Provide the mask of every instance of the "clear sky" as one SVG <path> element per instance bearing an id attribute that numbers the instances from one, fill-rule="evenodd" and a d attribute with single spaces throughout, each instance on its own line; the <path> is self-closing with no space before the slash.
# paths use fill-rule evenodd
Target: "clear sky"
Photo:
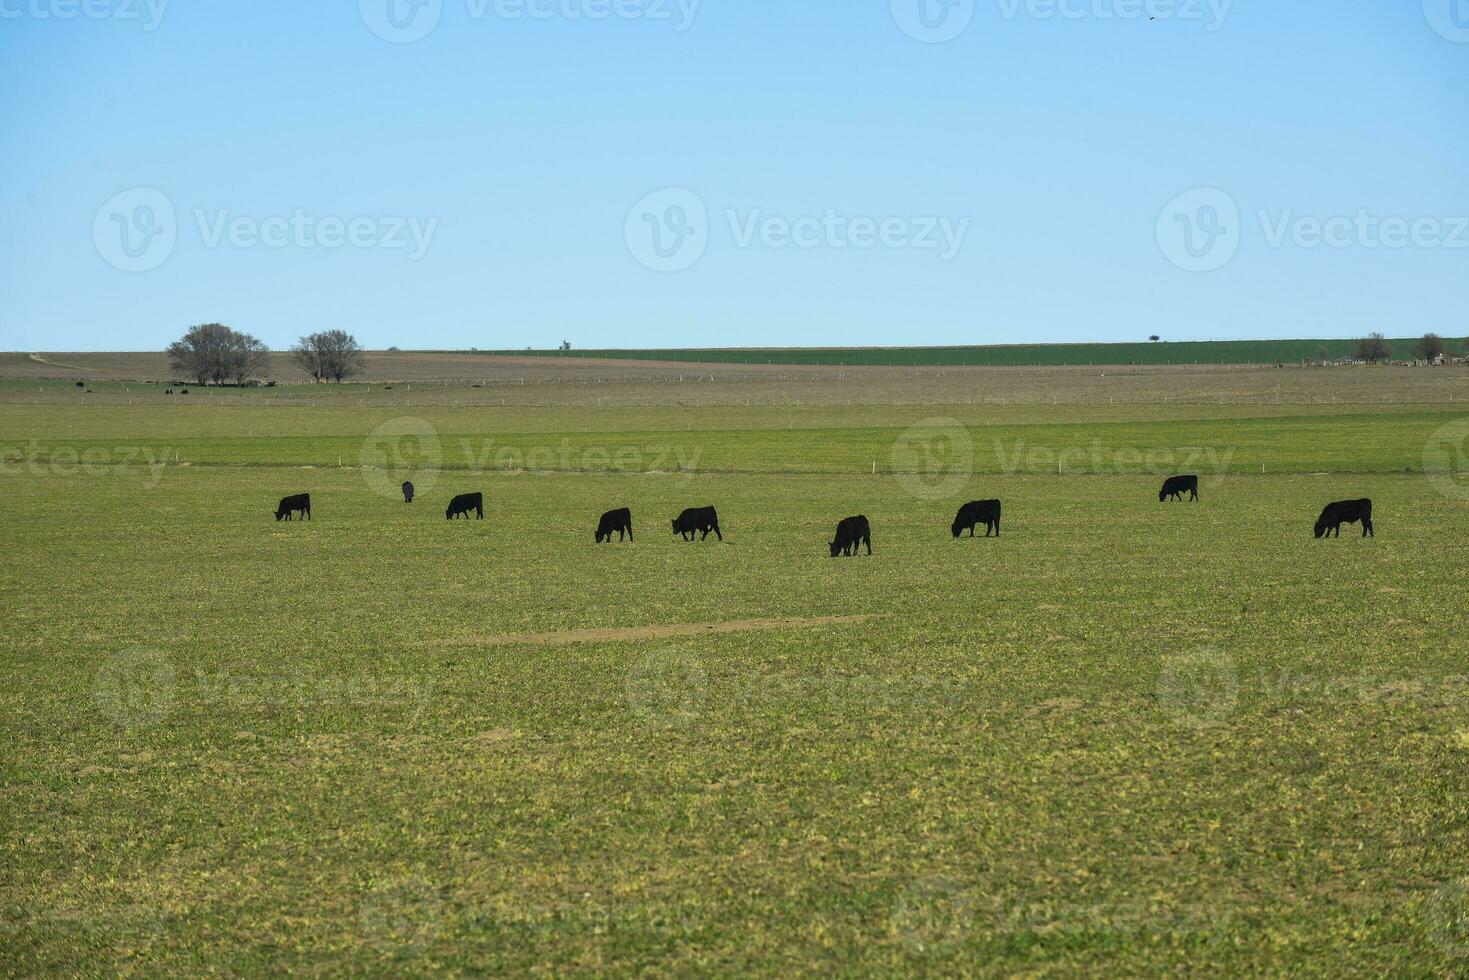
<path id="1" fill-rule="evenodd" d="M 1337 336 L 1469 332 L 1469 0 L 802 0 L 250 0 L 0 0 L 0 349 L 17 350 L 158 349 L 196 322 L 222 321 L 282 348 L 312 329 L 347 328 L 367 346 L 442 347 L 852 345 Z"/>

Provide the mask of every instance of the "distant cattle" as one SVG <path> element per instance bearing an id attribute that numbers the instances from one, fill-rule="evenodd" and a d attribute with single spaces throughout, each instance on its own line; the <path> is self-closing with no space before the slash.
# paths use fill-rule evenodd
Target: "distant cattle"
<path id="1" fill-rule="evenodd" d="M 414 501 L 415 493 L 415 488 L 412 482 L 404 482 L 401 487 L 405 504 L 410 504 Z"/>
<path id="2" fill-rule="evenodd" d="M 278 522 L 282 520 L 291 521 L 294 513 L 301 513 L 303 520 L 311 520 L 311 506 L 310 495 L 303 493 L 282 498 L 275 513 L 275 518 Z"/>
<path id="3" fill-rule="evenodd" d="M 997 499 L 968 502 L 959 509 L 951 528 L 953 538 L 960 538 L 964 530 L 968 530 L 971 537 L 975 536 L 976 525 L 983 523 L 986 527 L 986 537 L 1000 535 L 1001 510 L 1001 502 Z"/>
<path id="4" fill-rule="evenodd" d="M 1360 522 L 1363 526 L 1362 537 L 1375 536 L 1375 531 L 1372 519 L 1372 501 L 1368 499 L 1333 502 L 1327 505 L 1315 523 L 1314 536 L 1318 539 L 1331 536 L 1333 532 L 1339 538 L 1341 525 Z"/>
<path id="5" fill-rule="evenodd" d="M 713 506 L 687 509 L 676 519 L 672 521 L 673 534 L 679 535 L 685 540 L 693 540 L 695 534 L 702 532 L 701 541 L 706 539 L 711 531 L 722 541 L 722 534 L 719 527 L 717 512 Z"/>
<path id="6" fill-rule="evenodd" d="M 446 519 L 452 520 L 461 516 L 468 520 L 470 512 L 474 512 L 479 520 L 483 520 L 483 494 L 478 492 L 455 496 L 451 501 L 446 511 Z"/>
<path id="7" fill-rule="evenodd" d="M 607 512 L 601 517 L 596 532 L 596 543 L 610 543 L 615 532 L 619 541 L 623 540 L 624 533 L 630 541 L 632 537 L 632 521 L 630 509 L 622 508 Z"/>
<path id="8" fill-rule="evenodd" d="M 1198 500 L 1198 478 L 1195 474 L 1185 476 L 1174 476 L 1166 479 L 1159 493 L 1159 501 L 1163 502 L 1170 498 L 1181 501 L 1183 494 L 1187 493 L 1191 495 L 1190 500 Z"/>
<path id="9" fill-rule="evenodd" d="M 861 515 L 847 518 L 839 522 L 834 540 L 829 543 L 830 557 L 834 558 L 840 555 L 851 557 L 859 553 L 860 545 L 865 543 L 868 555 L 872 555 L 871 533 L 868 519 Z"/>

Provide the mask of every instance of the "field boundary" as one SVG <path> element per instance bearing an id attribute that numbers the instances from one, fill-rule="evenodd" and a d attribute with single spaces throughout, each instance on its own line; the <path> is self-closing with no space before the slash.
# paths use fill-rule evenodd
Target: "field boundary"
<path id="1" fill-rule="evenodd" d="M 783 365 L 874 366 L 1104 367 L 1218 365 L 1258 365 L 1318 360 L 1339 361 L 1352 360 L 1359 340 L 1350 338 L 1312 339 L 1293 338 L 1277 340 L 1243 340 L 971 345 L 777 348 L 661 348 L 639 349 L 591 348 L 583 350 L 499 350 L 470 352 L 489 356 L 653 361 L 698 364 L 707 363 Z M 1399 361 L 1410 358 L 1418 338 L 1394 338 L 1386 340 Z M 430 351 L 435 354 L 461 353 L 448 351 Z"/>

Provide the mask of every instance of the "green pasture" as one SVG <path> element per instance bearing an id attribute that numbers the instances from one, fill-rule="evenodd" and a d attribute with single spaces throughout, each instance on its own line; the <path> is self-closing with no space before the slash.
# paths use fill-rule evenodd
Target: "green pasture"
<path id="1" fill-rule="evenodd" d="M 1126 410 L 1111 406 L 990 410 L 971 406 L 926 407 L 647 409 L 528 409 L 416 407 L 138 407 L 76 408 L 17 405 L 0 414 L 0 468 L 36 469 L 161 468 L 166 464 L 366 467 L 410 477 L 418 467 L 467 474 L 523 471 L 842 474 L 949 473 L 1083 475 L 1368 472 L 1454 472 L 1464 467 L 1458 448 L 1469 428 L 1462 406 L 1402 406 L 1382 411 L 1356 406 L 1285 407 L 1261 416 L 1259 406 L 1192 406 L 1170 413 L 1148 411 L 1146 420 L 1116 420 Z"/>
<path id="2" fill-rule="evenodd" d="M 0 971 L 8 975 L 177 973 L 818 975 L 1461 975 L 1469 965 L 1469 674 L 1463 636 L 1469 495 L 1449 473 L 1419 473 L 1428 441 L 1457 418 L 1448 408 L 1275 417 L 1002 422 L 947 408 L 963 437 L 922 410 L 890 409 L 850 428 L 794 413 L 788 430 L 757 414 L 632 416 L 583 432 L 570 414 L 421 413 L 442 453 L 436 468 L 390 409 L 306 420 L 247 409 L 191 428 L 176 412 L 1 408 L 5 623 L 0 651 Z M 457 455 L 459 438 L 519 448 L 689 446 L 698 466 L 496 468 Z M 1233 451 L 1229 467 L 1204 475 L 1199 503 L 1158 504 L 1159 449 Z M 1376 500 L 1377 538 L 1314 541 L 1310 526 L 1325 501 L 1362 495 Z M 953 541 L 947 524 L 961 501 L 1003 498 L 1003 536 Z M 1006 451 L 1105 447 L 1103 466 L 995 466 L 995 437 Z M 837 519 L 859 512 L 872 519 L 875 556 L 831 561 L 825 544 Z M 717 504 L 726 540 L 681 543 L 665 523 L 684 506 Z M 596 516 L 615 505 L 633 508 L 636 543 L 593 546 Z M 444 521 L 448 495 L 484 491 L 484 522 Z M 278 497 L 310 491 L 314 521 L 274 522 Z M 179 465 L 121 457 L 143 447 L 178 450 Z M 422 496 L 409 507 L 394 492 L 407 474 Z"/>

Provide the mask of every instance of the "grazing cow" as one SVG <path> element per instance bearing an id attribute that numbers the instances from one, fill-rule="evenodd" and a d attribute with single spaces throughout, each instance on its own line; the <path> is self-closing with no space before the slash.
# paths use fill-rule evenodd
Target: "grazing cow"
<path id="1" fill-rule="evenodd" d="M 277 522 L 282 520 L 291 521 L 293 514 L 298 512 L 302 514 L 302 520 L 311 520 L 311 508 L 310 495 L 303 493 L 282 498 L 275 513 L 275 518 Z"/>
<path id="2" fill-rule="evenodd" d="M 865 543 L 868 555 L 872 555 L 871 534 L 869 520 L 864 516 L 855 516 L 841 520 L 837 527 L 835 539 L 829 543 L 830 557 L 835 558 L 841 555 L 849 557 L 859 554 L 861 544 Z"/>
<path id="3" fill-rule="evenodd" d="M 633 534 L 631 512 L 627 507 L 606 512 L 600 519 L 596 532 L 596 543 L 610 543 L 612 539 L 612 534 L 617 532 L 619 542 L 623 540 L 623 534 L 631 541 Z"/>
<path id="4" fill-rule="evenodd" d="M 404 482 L 401 487 L 405 504 L 410 504 L 414 501 L 415 493 L 415 488 L 412 482 Z"/>
<path id="5" fill-rule="evenodd" d="M 1314 534 L 1315 538 L 1330 537 L 1334 531 L 1339 538 L 1341 524 L 1359 522 L 1363 525 L 1362 537 L 1375 536 L 1375 531 L 1372 519 L 1372 501 L 1368 499 L 1333 502 L 1327 505 L 1315 523 Z"/>
<path id="6" fill-rule="evenodd" d="M 685 540 L 693 540 L 695 533 L 702 532 L 701 541 L 706 539 L 711 530 L 722 542 L 722 534 L 719 527 L 717 513 L 713 506 L 687 509 L 676 519 L 672 521 L 673 534 L 679 535 Z"/>
<path id="7" fill-rule="evenodd" d="M 1186 493 L 1190 494 L 1190 500 L 1198 500 L 1198 478 L 1195 474 L 1185 476 L 1175 476 L 1167 478 L 1159 493 L 1159 501 L 1163 502 L 1170 498 L 1182 502 L 1182 495 Z"/>
<path id="8" fill-rule="evenodd" d="M 469 519 L 470 512 L 474 512 L 479 520 L 483 520 L 483 494 L 478 492 L 455 496 L 451 501 L 446 511 L 446 519 L 452 520 L 460 516 Z"/>
<path id="9" fill-rule="evenodd" d="M 975 501 L 964 504 L 957 513 L 951 528 L 953 536 L 957 540 L 967 528 L 971 537 L 975 537 L 975 527 L 982 522 L 986 525 L 986 537 L 1000 535 L 1001 503 L 997 498 L 991 500 Z"/>

